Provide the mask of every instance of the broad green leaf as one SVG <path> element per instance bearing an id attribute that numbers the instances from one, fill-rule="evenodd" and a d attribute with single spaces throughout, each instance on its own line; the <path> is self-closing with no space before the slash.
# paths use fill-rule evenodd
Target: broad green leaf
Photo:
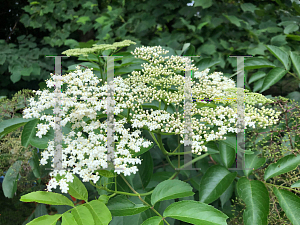
<path id="1" fill-rule="evenodd" d="M 41 177 L 40 168 L 39 162 L 39 158 L 37 154 L 37 149 L 34 149 L 34 151 L 33 155 L 31 159 L 29 159 L 29 163 L 32 170 L 34 174 L 34 175 L 36 178 L 40 178 Z"/>
<path id="2" fill-rule="evenodd" d="M 73 181 L 74 182 L 68 182 L 69 188 L 68 193 L 75 198 L 81 200 L 85 200 L 87 203 L 88 199 L 88 192 L 85 186 L 76 175 L 72 174 L 74 178 Z"/>
<path id="3" fill-rule="evenodd" d="M 197 30 L 201 30 L 202 27 L 208 24 L 208 22 L 202 22 L 204 23 L 200 23 L 197 27 Z"/>
<path id="4" fill-rule="evenodd" d="M 253 155 L 246 154 L 245 157 L 245 168 L 248 168 L 248 170 L 243 170 L 245 175 L 246 176 L 248 177 L 253 171 L 253 170 L 249 170 L 250 168 L 254 168 L 254 171 L 255 170 L 261 167 L 266 162 L 266 158 L 264 157 L 260 158 L 256 155 L 253 154 Z"/>
<path id="5" fill-rule="evenodd" d="M 148 216 L 149 212 L 147 215 L 146 212 L 148 211 L 129 216 L 114 216 L 112 220 L 109 225 L 141 225 L 145 220 L 151 216 L 155 216 L 156 215 L 152 215 Z M 148 212 L 150 211 L 149 209 Z"/>
<path id="6" fill-rule="evenodd" d="M 257 92 L 257 91 L 261 90 L 262 86 L 264 82 L 264 79 L 266 78 L 263 78 L 259 80 L 254 83 L 253 92 Z"/>
<path id="7" fill-rule="evenodd" d="M 140 159 L 141 159 L 143 163 L 138 165 L 137 168 L 138 168 L 138 172 L 136 174 L 133 178 L 134 188 L 137 189 L 145 189 L 149 183 L 153 174 L 153 160 L 151 155 L 149 151 L 148 151 L 141 155 Z"/>
<path id="8" fill-rule="evenodd" d="M 45 204 L 42 204 L 38 203 L 34 212 L 35 216 L 35 218 L 37 218 L 41 216 L 48 215 L 47 209 Z"/>
<path id="9" fill-rule="evenodd" d="M 296 182 L 291 185 L 291 189 L 292 188 L 300 187 L 300 180 Z"/>
<path id="10" fill-rule="evenodd" d="M 295 155 L 291 154 L 293 155 L 288 155 L 280 159 L 275 163 L 270 164 L 265 171 L 264 178 L 264 180 L 270 179 L 271 178 L 293 170 L 300 164 L 300 155 L 295 156 Z"/>
<path id="11" fill-rule="evenodd" d="M 300 6 L 298 1 L 298 3 L 295 1 L 293 1 L 292 5 L 295 10 L 299 13 L 300 13 Z"/>
<path id="12" fill-rule="evenodd" d="M 208 8 L 212 6 L 212 0 L 204 0 L 206 1 L 200 0 L 195 0 L 194 3 L 194 7 L 200 6 L 204 9 Z"/>
<path id="13" fill-rule="evenodd" d="M 179 180 L 165 180 L 157 185 L 153 191 L 151 198 L 151 204 L 153 205 L 158 202 L 161 201 L 171 199 L 181 198 L 183 197 L 192 196 L 195 194 L 192 191 L 193 188 L 187 183 Z"/>
<path id="14" fill-rule="evenodd" d="M 103 202 L 97 200 L 93 200 L 93 201 L 87 203 L 84 205 L 88 208 L 92 215 L 95 223 L 95 225 L 108 225 L 111 220 L 112 220 L 112 216 L 111 213 L 107 207 Z"/>
<path id="15" fill-rule="evenodd" d="M 21 72 L 19 71 L 15 71 L 15 73 L 14 71 L 10 77 L 11 81 L 14 83 L 18 82 L 19 80 L 20 82 L 21 76 Z"/>
<path id="16" fill-rule="evenodd" d="M 5 196 L 5 197 L 12 198 L 13 198 L 14 195 L 17 189 L 17 184 L 19 176 L 19 172 L 21 168 L 22 161 L 18 160 L 12 165 L 11 165 L 6 174 L 3 181 L 2 186 L 3 192 Z"/>
<path id="17" fill-rule="evenodd" d="M 25 202 L 35 202 L 47 204 L 52 205 L 68 205 L 74 207 L 74 204 L 66 197 L 60 194 L 52 192 L 40 191 L 35 191 L 37 192 L 32 192 L 22 196 L 21 197 L 20 201 Z"/>
<path id="18" fill-rule="evenodd" d="M 253 69 L 257 69 L 271 67 L 277 67 L 274 64 L 265 59 L 261 58 L 251 58 L 244 61 L 244 68 L 247 70 Z"/>
<path id="19" fill-rule="evenodd" d="M 241 3 L 241 7 L 244 12 L 248 12 L 247 11 L 254 13 L 255 10 L 258 9 L 256 6 L 251 3 L 243 3 L 242 5 Z"/>
<path id="20" fill-rule="evenodd" d="M 277 189 L 275 186 L 273 189 L 273 191 L 277 198 L 281 207 L 284 211 L 286 215 L 293 225 L 300 225 L 300 213 L 299 215 L 300 207 L 300 198 L 292 193 L 286 190 Z"/>
<path id="21" fill-rule="evenodd" d="M 197 53 L 202 54 L 213 55 L 216 51 L 216 45 L 212 43 L 208 43 L 208 42 L 203 44 L 197 49 Z"/>
<path id="22" fill-rule="evenodd" d="M 284 34 L 287 34 L 292 33 L 298 30 L 299 28 L 300 27 L 296 24 L 288 24 L 290 25 L 286 26 L 284 30 Z"/>
<path id="23" fill-rule="evenodd" d="M 119 195 L 121 196 L 117 196 L 109 200 L 109 201 L 107 204 L 107 206 L 113 216 L 127 216 L 137 214 L 146 210 L 150 207 L 142 204 L 136 204 L 127 199 L 127 197 L 125 196 Z"/>
<path id="24" fill-rule="evenodd" d="M 182 51 L 181 49 L 182 53 L 181 54 L 185 52 L 190 46 L 192 44 L 188 43 L 185 43 L 183 46 Z"/>
<path id="25" fill-rule="evenodd" d="M 223 194 L 233 181 L 235 178 L 237 174 L 236 172 L 232 173 L 228 171 L 225 167 L 218 165 L 214 165 L 209 168 L 203 176 L 200 183 L 199 192 L 199 201 L 202 202 L 209 204 L 217 199 Z"/>
<path id="26" fill-rule="evenodd" d="M 178 136 L 176 135 L 171 135 L 167 137 L 167 146 L 172 153 L 174 150 L 178 149 Z"/>
<path id="27" fill-rule="evenodd" d="M 115 174 L 111 171 L 103 169 L 104 170 L 95 170 L 94 173 L 98 172 L 100 177 L 103 176 L 109 178 L 115 177 Z"/>
<path id="28" fill-rule="evenodd" d="M 267 189 L 264 184 L 260 181 L 256 180 L 251 181 L 244 177 L 239 179 L 237 186 L 237 190 L 239 195 L 246 205 L 246 209 L 243 214 L 243 220 L 245 225 L 251 225 L 255 224 L 260 225 L 268 225 L 269 203 L 269 194 Z"/>
<path id="29" fill-rule="evenodd" d="M 241 20 L 235 16 L 229 15 L 227 15 L 223 13 L 222 15 L 227 18 L 230 22 L 239 27 L 241 26 L 240 22 Z"/>
<path id="30" fill-rule="evenodd" d="M 276 36 L 275 36 L 271 38 L 271 44 L 277 46 L 282 46 L 286 44 L 287 44 L 286 37 L 286 36 L 281 34 Z"/>
<path id="31" fill-rule="evenodd" d="M 190 45 L 187 49 L 188 50 L 182 51 L 182 55 L 185 56 L 194 56 L 195 54 L 195 49 L 194 45 Z M 196 28 L 194 26 L 190 26 L 189 24 L 188 28 L 191 29 L 195 30 Z"/>
<path id="32" fill-rule="evenodd" d="M 262 84 L 262 89 L 260 90 L 260 94 L 261 93 L 268 89 L 273 85 L 275 84 L 284 77 L 287 72 L 285 69 L 279 67 L 275 67 L 277 68 L 274 68 L 270 71 L 269 72 L 264 79 L 263 86 Z"/>
<path id="33" fill-rule="evenodd" d="M 162 219 L 162 217 L 157 216 L 153 216 L 155 217 L 152 217 L 146 220 L 141 224 L 143 225 L 164 225 L 164 223 Z"/>
<path id="34" fill-rule="evenodd" d="M 253 82 L 265 77 L 266 75 L 266 73 L 262 71 L 259 71 L 255 73 L 251 75 L 251 76 L 248 83 L 251 84 Z"/>
<path id="35" fill-rule="evenodd" d="M 194 65 L 198 68 L 199 73 L 200 72 L 201 72 L 208 68 L 209 68 L 221 62 L 219 60 L 215 60 L 211 58 L 201 58 L 199 62 Z"/>
<path id="36" fill-rule="evenodd" d="M 34 118 L 32 119 L 14 118 L 12 119 L 5 120 L 0 123 L 0 139 L 6 135 L 7 134 L 15 130 L 24 125 L 28 122 L 32 120 L 34 120 Z"/>
<path id="37" fill-rule="evenodd" d="M 21 71 L 21 75 L 24 76 L 30 76 L 31 73 L 33 69 L 34 68 L 30 67 L 28 68 L 24 67 Z"/>
<path id="38" fill-rule="evenodd" d="M 31 121 L 26 124 L 25 125 L 23 129 L 21 139 L 21 143 L 24 147 L 28 147 L 30 140 L 35 134 L 35 127 L 36 127 L 39 120 L 37 119 L 35 119 Z"/>
<path id="39" fill-rule="evenodd" d="M 283 64 L 287 71 L 290 69 L 290 62 L 288 53 L 287 53 L 278 47 L 270 45 L 266 45 L 267 49 Z"/>
<path id="40" fill-rule="evenodd" d="M 207 153 L 212 154 L 210 155 L 215 154 L 219 154 L 219 150 L 218 147 L 215 142 L 209 142 L 204 145 L 207 147 Z M 202 172 L 204 171 L 205 174 L 205 171 L 203 169 L 203 167 L 201 171 Z"/>
<path id="41" fill-rule="evenodd" d="M 84 26 L 87 21 L 91 21 L 90 20 L 89 16 L 82 16 L 75 22 L 80 23 L 82 23 Z"/>
<path id="42" fill-rule="evenodd" d="M 298 77 L 300 78 L 300 56 L 298 55 L 294 52 L 290 52 L 290 57 L 294 67 L 296 69 Z"/>
<path id="43" fill-rule="evenodd" d="M 214 207 L 201 202 L 188 200 L 183 200 L 185 201 L 176 202 L 167 207 L 163 214 L 164 217 L 169 217 L 189 223 L 195 225 L 227 225 L 226 220 L 228 216 L 216 209 Z"/>
<path id="44" fill-rule="evenodd" d="M 72 209 L 71 212 L 75 219 L 78 224 L 79 225 L 85 225 L 90 224 L 88 225 L 92 225 L 96 224 L 94 222 L 93 216 L 89 210 L 88 209 L 88 208 L 82 205 L 79 205 Z"/>
<path id="45" fill-rule="evenodd" d="M 100 201 L 104 203 L 105 204 L 107 204 L 109 200 L 109 197 L 106 195 L 100 195 L 98 199 L 98 201 Z"/>
<path id="46" fill-rule="evenodd" d="M 79 44 L 76 40 L 72 39 L 67 39 L 64 41 L 64 45 L 66 45 L 70 47 L 71 48 L 77 48 Z"/>
<path id="47" fill-rule="evenodd" d="M 45 134 L 47 135 L 43 135 L 42 138 L 40 138 L 37 136 L 36 135 L 38 129 L 36 127 L 34 132 L 35 134 L 30 140 L 30 144 L 35 147 L 41 149 L 46 149 L 48 146 L 48 142 L 52 140 L 54 140 L 54 131 L 52 127 L 50 127 L 50 130 Z M 66 125 L 62 127 L 62 132 L 65 136 L 66 135 L 72 130 L 70 123 L 67 123 Z M 62 144 L 63 142 L 62 146 L 65 147 L 66 147 L 63 141 Z"/>
<path id="48" fill-rule="evenodd" d="M 5 63 L 6 59 L 6 55 L 5 54 L 1 54 L 0 57 L 0 65 L 3 65 Z"/>
<path id="49" fill-rule="evenodd" d="M 247 54 L 254 55 L 252 56 L 259 55 L 264 55 L 265 50 L 267 50 L 267 48 L 261 43 L 258 44 L 253 46 L 256 46 L 252 48 L 249 47 L 247 50 Z"/>
<path id="50" fill-rule="evenodd" d="M 300 104 L 300 92 L 296 91 L 289 93 L 286 97 L 286 98 L 293 99 L 296 101 L 298 101 Z"/>
<path id="51" fill-rule="evenodd" d="M 49 225 L 56 225 L 57 221 L 62 215 L 63 214 L 57 214 L 53 215 L 45 215 L 37 218 L 33 220 L 26 224 L 29 225 L 42 225 L 40 224 Z"/>
<path id="52" fill-rule="evenodd" d="M 75 219 L 73 215 L 69 212 L 65 213 L 62 215 L 62 225 L 78 225 L 78 224 Z"/>
<path id="53" fill-rule="evenodd" d="M 223 163 L 226 168 L 232 167 L 230 166 L 234 163 L 236 156 L 235 149 L 227 145 L 223 142 L 221 142 L 219 143 L 220 151 L 220 156 Z"/>
<path id="54" fill-rule="evenodd" d="M 225 203 L 230 199 L 233 193 L 235 185 L 235 182 L 232 182 L 231 184 L 226 190 L 220 197 L 221 205 L 223 209 Z"/>
<path id="55" fill-rule="evenodd" d="M 236 137 L 236 134 L 227 134 L 223 136 L 226 137 L 226 140 L 219 141 L 222 142 L 231 147 L 232 148 L 236 149 L 236 139 L 237 141 Z"/>

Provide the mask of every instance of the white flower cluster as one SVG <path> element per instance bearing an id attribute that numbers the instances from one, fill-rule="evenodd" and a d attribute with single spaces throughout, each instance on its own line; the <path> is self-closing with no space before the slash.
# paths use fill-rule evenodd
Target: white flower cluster
<path id="1" fill-rule="evenodd" d="M 178 71 L 185 71 L 185 65 L 188 59 L 183 57 L 162 57 L 161 54 L 165 54 L 169 51 L 163 50 L 160 46 L 136 48 L 132 54 L 149 62 L 141 65 L 145 68 L 141 71 L 134 71 L 125 79 L 118 77 L 114 78 L 114 88 L 115 92 L 114 105 L 114 140 L 118 143 L 115 147 L 114 160 L 115 167 L 124 169 L 114 171 L 128 175 L 137 171 L 136 165 L 141 163 L 140 159 L 131 155 L 140 151 L 141 147 L 148 148 L 152 143 L 140 137 L 141 133 L 140 129 L 145 129 L 150 131 L 181 135 L 180 143 L 183 144 L 184 129 L 185 125 L 183 110 L 185 97 L 184 92 L 185 77 L 179 74 Z M 94 171 L 103 168 L 107 168 L 107 119 L 101 122 L 100 118 L 107 113 L 107 81 L 103 86 L 99 85 L 101 80 L 96 77 L 89 68 L 82 72 L 78 66 L 76 71 L 62 76 L 61 82 L 67 84 L 67 88 L 62 94 L 61 106 L 62 105 L 61 126 L 70 126 L 73 130 L 62 137 L 65 147 L 63 151 L 63 168 L 71 168 L 73 170 L 61 172 L 65 177 L 58 182 L 55 178 L 58 172 L 54 170 L 50 175 L 54 178 L 48 183 L 48 191 L 59 185 L 64 193 L 68 190 L 66 183 L 71 182 L 70 173 L 77 174 L 85 181 L 91 180 L 96 183 L 99 178 L 98 173 L 93 175 Z M 214 108 L 206 107 L 198 107 L 198 102 L 192 102 L 191 114 L 192 142 L 192 152 L 199 155 L 207 150 L 205 144 L 210 141 L 225 139 L 224 135 L 230 132 L 237 132 L 237 114 L 234 107 L 218 105 Z M 217 103 L 217 98 L 227 96 L 229 90 L 236 87 L 234 82 L 218 73 L 209 74 L 209 68 L 201 72 L 196 72 L 192 83 L 192 96 L 197 99 L 212 98 Z M 35 92 L 39 97 L 38 101 L 30 100 L 30 108 L 24 110 L 24 118 L 40 118 L 44 123 L 38 124 L 38 131 L 36 135 L 40 138 L 55 126 L 53 115 L 45 114 L 45 109 L 52 109 L 55 105 L 55 95 L 48 90 Z M 264 127 L 277 123 L 279 114 L 263 107 L 259 109 L 252 106 L 251 102 L 255 96 L 251 95 L 245 109 L 245 126 L 252 127 L 258 126 Z M 54 155 L 54 142 L 50 141 L 42 156 L 41 164 L 46 164 L 48 158 Z M 54 81 L 56 77 L 53 75 L 47 82 L 48 88 L 54 88 Z M 146 104 L 154 105 L 159 102 L 158 108 L 147 110 Z M 192 63 L 189 68 L 195 72 L 196 68 Z M 124 129 L 126 123 L 131 125 L 131 128 Z M 206 100 L 200 103 L 207 104 Z M 264 99 L 260 96 L 262 104 Z"/>
<path id="2" fill-rule="evenodd" d="M 62 94 L 61 102 L 62 108 L 61 119 L 61 127 L 71 123 L 73 131 L 62 137 L 64 144 L 68 146 L 62 150 L 63 156 L 63 168 L 72 168 L 72 173 L 80 175 L 84 182 L 91 180 L 96 183 L 99 178 L 98 174 L 94 175 L 92 173 L 97 169 L 107 168 L 107 125 L 105 120 L 102 124 L 97 118 L 97 115 L 102 115 L 107 113 L 107 103 L 106 96 L 107 84 L 101 88 L 96 85 L 101 81 L 88 69 L 83 72 L 77 66 L 77 71 L 62 76 L 61 82 L 68 84 L 66 91 Z M 115 167 L 123 169 L 114 171 L 128 175 L 137 171 L 136 164 L 141 164 L 141 160 L 138 157 L 132 158 L 132 154 L 140 151 L 141 145 L 145 148 L 150 146 L 151 142 L 139 137 L 142 131 L 138 130 L 131 132 L 123 127 L 126 122 L 126 117 L 118 121 L 114 120 L 115 133 L 114 140 L 118 142 L 114 155 L 114 159 Z M 40 138 L 48 132 L 51 127 L 55 129 L 54 115 L 46 115 L 44 110 L 53 108 L 55 104 L 55 94 L 49 92 L 49 90 L 35 92 L 39 97 L 37 103 L 32 97 L 30 100 L 30 108 L 25 109 L 23 117 L 28 118 L 34 117 L 46 121 L 45 125 L 41 123 L 37 125 L 38 131 L 36 135 Z M 49 175 L 54 176 L 48 184 L 48 191 L 60 184 L 61 191 L 66 192 L 67 188 L 64 182 L 69 182 L 63 179 L 58 183 L 55 178 L 58 171 L 55 171 Z M 48 148 L 43 151 L 42 155 L 41 164 L 45 165 L 49 157 L 54 155 L 54 141 L 49 141 Z M 128 87 L 120 83 L 122 79 L 115 78 L 116 85 L 115 90 L 118 93 L 124 93 L 128 92 Z M 114 113 L 116 116 L 125 117 L 120 114 L 127 105 L 122 103 L 116 103 Z M 49 88 L 54 87 L 55 75 L 50 74 L 53 76 L 46 83 Z M 83 128 L 81 133 L 78 128 Z M 86 138 L 83 132 L 88 134 Z"/>

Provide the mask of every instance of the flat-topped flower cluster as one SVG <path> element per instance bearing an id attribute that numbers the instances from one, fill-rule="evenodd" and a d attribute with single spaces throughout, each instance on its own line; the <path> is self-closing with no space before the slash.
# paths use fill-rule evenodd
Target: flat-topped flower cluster
<path id="1" fill-rule="evenodd" d="M 209 69 L 200 72 L 187 58 L 178 56 L 166 57 L 160 56 L 169 52 L 159 47 L 161 46 L 136 48 L 132 53 L 137 58 L 143 59 L 149 62 L 141 65 L 145 68 L 141 71 L 133 71 L 128 78 L 114 77 L 114 96 L 114 137 L 115 143 L 114 166 L 124 170 L 114 170 L 119 174 L 129 175 L 137 172 L 137 165 L 142 163 L 138 157 L 131 157 L 134 153 L 139 152 L 141 147 L 147 148 L 153 143 L 141 136 L 141 129 L 163 133 L 179 134 L 183 145 L 184 125 L 184 89 L 185 77 L 179 73 L 186 70 L 186 63 L 190 63 L 189 69 L 195 72 L 192 81 L 192 98 L 201 99 L 208 98 L 217 104 L 215 108 L 205 107 L 206 101 L 200 101 L 202 105 L 198 108 L 198 102 L 192 102 L 192 109 L 190 113 L 192 117 L 191 127 L 193 132 L 192 152 L 199 155 L 207 150 L 205 144 L 209 141 L 225 139 L 224 135 L 230 132 L 236 132 L 237 113 L 232 102 L 216 98 L 234 96 L 235 82 L 219 73 L 208 74 Z M 65 90 L 61 94 L 61 126 L 71 125 L 72 131 L 67 134 L 63 134 L 62 140 L 67 147 L 63 148 L 62 165 L 65 170 L 59 171 L 55 170 L 50 174 L 52 178 L 47 186 L 49 191 L 59 185 L 63 193 L 68 191 L 67 182 L 72 182 L 72 173 L 77 174 L 86 182 L 92 180 L 95 184 L 99 178 L 99 174 L 93 172 L 107 167 L 107 120 L 100 121 L 107 112 L 107 81 L 103 86 L 99 85 L 101 81 L 90 68 L 83 71 L 78 66 L 76 71 L 61 76 L 61 83 L 67 85 Z M 38 132 L 35 134 L 41 139 L 50 129 L 55 127 L 54 115 L 45 113 L 47 109 L 53 109 L 55 105 L 55 93 L 50 91 L 55 86 L 56 75 L 51 74 L 51 78 L 45 82 L 50 90 L 36 91 L 39 100 L 30 99 L 30 107 L 24 110 L 24 118 L 39 118 L 41 123 L 37 125 Z M 245 127 L 252 127 L 256 124 L 261 127 L 266 127 L 278 122 L 278 113 L 263 107 L 261 109 L 254 107 L 255 103 L 264 103 L 272 101 L 259 94 L 245 93 Z M 40 164 L 46 164 L 50 156 L 54 156 L 54 141 L 49 141 L 48 148 L 43 151 Z M 158 109 L 153 108 L 146 110 L 144 103 L 150 103 L 155 101 L 161 102 Z M 55 177 L 58 173 L 65 176 L 58 182 Z M 131 128 L 125 128 L 125 124 L 130 124 Z M 219 128 L 216 132 L 214 127 Z M 163 102 L 164 107 L 160 107 Z"/>

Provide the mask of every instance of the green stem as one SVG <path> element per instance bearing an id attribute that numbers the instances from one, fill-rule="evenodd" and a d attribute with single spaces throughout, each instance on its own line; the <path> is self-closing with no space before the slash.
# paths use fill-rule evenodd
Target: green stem
<path id="1" fill-rule="evenodd" d="M 129 116 L 130 110 L 131 108 L 128 109 L 127 117 L 127 121 L 129 124 Z"/>
<path id="2" fill-rule="evenodd" d="M 193 152 L 189 151 L 191 152 L 183 152 L 173 153 L 169 153 L 168 151 L 168 155 L 181 155 L 190 154 Z"/>
<path id="3" fill-rule="evenodd" d="M 158 212 L 156 212 L 158 211 L 154 209 L 154 206 L 152 206 L 145 201 L 141 198 L 141 194 L 140 194 L 134 190 L 134 189 L 128 182 L 121 173 L 122 180 L 123 179 L 128 186 L 134 193 L 138 195 L 139 199 L 146 205 L 150 207 L 157 215 L 163 218 L 163 216 Z M 170 225 L 165 219 L 164 221 L 169 225 Z"/>
<path id="4" fill-rule="evenodd" d="M 107 197 L 111 198 L 115 196 L 117 194 L 115 193 L 114 193 L 109 196 Z"/>
<path id="5" fill-rule="evenodd" d="M 292 188 L 286 187 L 280 185 L 276 185 L 269 183 L 266 182 L 264 183 L 270 186 L 273 186 L 277 188 L 283 188 L 288 190 L 291 191 L 291 190 L 296 192 L 300 194 L 300 191 L 298 191 Z"/>
<path id="6" fill-rule="evenodd" d="M 168 153 L 165 149 L 162 142 L 161 135 L 160 133 L 157 133 L 157 137 L 158 141 L 157 143 L 156 139 L 154 139 L 158 145 L 164 155 L 165 155 L 168 162 L 172 168 L 176 170 L 176 168 L 171 161 L 169 157 Z M 152 137 L 155 138 L 153 134 L 152 133 Z"/>
<path id="7" fill-rule="evenodd" d="M 180 167 L 181 168 L 183 168 L 190 165 L 191 164 L 192 164 L 199 160 L 203 158 L 206 158 L 204 157 L 211 155 L 209 153 L 205 153 L 205 154 L 198 157 L 194 159 Z"/>
<path id="8" fill-rule="evenodd" d="M 297 80 L 300 80 L 300 78 L 295 75 L 295 74 L 288 71 L 288 73 L 295 77 Z"/>
<path id="9" fill-rule="evenodd" d="M 105 187 L 96 185 L 91 181 L 90 180 L 90 184 L 99 189 L 101 189 L 115 194 L 119 194 L 131 196 L 144 196 L 152 194 L 153 190 L 149 192 L 140 194 L 136 195 L 138 194 L 136 194 L 125 192 L 111 190 Z"/>
<path id="10" fill-rule="evenodd" d="M 166 111 L 167 107 L 168 107 L 167 103 L 165 103 L 164 111 Z"/>
<path id="11" fill-rule="evenodd" d="M 175 153 L 173 152 L 177 151 L 178 147 L 179 149 L 182 144 L 181 143 L 177 143 L 179 144 L 177 148 L 171 153 L 169 154 Z"/>

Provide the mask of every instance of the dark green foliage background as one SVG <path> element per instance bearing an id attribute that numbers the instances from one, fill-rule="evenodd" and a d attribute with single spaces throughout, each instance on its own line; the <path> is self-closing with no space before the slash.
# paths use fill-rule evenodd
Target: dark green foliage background
<path id="1" fill-rule="evenodd" d="M 102 44 L 110 44 L 127 39 L 138 43 L 124 49 L 127 53 L 142 45 L 148 46 L 161 45 L 172 49 L 177 55 L 201 55 L 201 58 L 194 58 L 197 66 L 205 61 L 212 71 L 221 71 L 228 77 L 236 78 L 237 60 L 228 56 L 237 55 L 251 55 L 255 58 L 264 59 L 278 67 L 284 69 L 286 74 L 263 91 L 264 81 L 272 67 L 261 66 L 255 69 L 245 66 L 245 88 L 253 92 L 260 92 L 267 96 L 283 96 L 300 101 L 300 74 L 291 62 L 289 70 L 267 49 L 266 45 L 278 47 L 287 52 L 293 52 L 299 56 L 300 48 L 299 44 L 300 38 L 299 24 L 300 20 L 300 0 L 253 1 L 209 0 L 205 1 L 195 0 L 193 6 L 186 6 L 191 1 L 181 0 L 149 0 L 86 1 L 80 0 L 36 0 L 21 1 L 4 1 L 1 6 L 0 19 L 2 26 L 0 33 L 0 96 L 6 96 L 10 98 L 15 93 L 25 88 L 35 90 L 44 87 L 44 82 L 54 71 L 54 59 L 45 56 L 61 55 L 63 51 L 71 48 L 90 47 L 95 43 Z M 145 192 L 150 190 L 158 184 L 172 175 L 173 169 L 168 165 L 158 146 L 154 146 L 151 150 L 143 155 L 154 172 L 150 181 L 139 180 L 139 176 L 132 176 L 127 179 L 138 191 Z M 211 159 L 207 157 L 197 162 L 196 166 L 201 168 L 201 175 L 195 171 L 182 171 L 176 179 L 189 181 L 192 185 L 196 194 L 190 198 L 184 198 L 199 200 L 200 181 L 202 176 L 215 162 L 222 164 L 221 158 L 216 153 Z M 228 199 L 239 195 L 229 187 L 226 192 L 218 199 L 209 204 L 229 215 L 231 203 Z M 37 206 L 28 203 L 25 212 L 19 218 L 23 223 L 27 217 L 29 221 L 38 216 L 53 212 L 65 212 L 59 207 L 36 210 L 36 214 L 30 214 Z M 119 217 L 112 223 L 135 223 L 140 224 L 147 218 L 155 215 L 150 209 L 142 213 L 133 216 Z M 62 73 L 68 72 L 69 66 L 83 63 L 75 57 L 71 57 L 62 59 Z M 172 151 L 177 140 L 175 136 L 163 136 L 163 143 L 167 151 Z M 16 201 L 23 193 L 17 192 L 17 196 L 6 202 L 7 207 L 17 211 L 23 203 Z M 49 176 L 45 175 L 38 184 L 27 191 L 43 190 Z M 99 195 L 109 193 L 98 191 L 92 186 L 85 183 L 92 198 Z M 175 200 L 168 200 L 155 207 L 161 214 L 168 205 L 172 204 Z M 118 188 L 123 191 L 131 192 L 122 179 L 117 178 Z M 11 217 L 10 210 L 0 212 L 6 213 L 5 222 Z M 221 146 L 214 145 L 211 150 L 219 153 Z M 149 168 L 142 164 L 138 170 L 146 172 Z M 131 197 L 131 201 L 140 203 L 138 197 Z M 171 157 L 174 165 L 178 164 L 176 157 Z M 242 205 L 238 205 L 237 211 L 243 211 Z M 2 202 L 8 200 L 0 193 Z M 151 140 L 150 134 L 142 134 Z M 174 219 L 167 218 L 170 223 L 174 223 Z M 292 144 L 299 143 L 299 137 Z M 143 181 L 149 185 L 145 189 Z M 121 75 L 126 74 L 122 67 Z M 186 46 L 186 51 L 180 52 Z M 243 175 L 241 170 L 238 175 Z M 36 179 L 31 171 L 31 176 Z M 150 198 L 144 200 L 150 202 Z"/>
<path id="2" fill-rule="evenodd" d="M 46 58 L 45 55 L 60 55 L 63 50 L 81 46 L 85 46 L 79 42 L 87 42 L 92 40 L 96 43 L 106 43 L 110 44 L 127 39 L 137 42 L 136 47 L 142 45 L 150 46 L 157 45 L 170 47 L 176 50 L 181 50 L 184 43 L 191 43 L 195 49 L 195 54 L 210 58 L 220 62 L 210 70 L 222 71 L 226 75 L 231 76 L 236 70 L 236 58 L 230 58 L 229 55 L 251 55 L 267 59 L 281 66 L 279 61 L 268 51 L 264 45 L 271 45 L 278 46 L 288 51 L 300 52 L 299 41 L 300 4 L 298 0 L 250 1 L 209 0 L 204 3 L 200 0 L 196 0 L 193 6 L 187 6 L 188 0 L 170 0 L 164 1 L 154 0 L 148 1 L 126 0 L 112 1 L 98 1 L 94 0 L 86 1 L 72 0 L 38 1 L 30 0 L 28 1 L 7 1 L 1 8 L 1 21 L 5 21 L 2 25 L 0 44 L 0 69 L 1 89 L 0 96 L 10 96 L 22 88 L 39 89 L 38 84 L 50 76 L 49 72 L 54 72 L 54 63 L 52 58 Z M 288 74 L 283 79 L 264 92 L 265 95 L 271 94 L 285 96 L 293 92 L 292 97 L 299 100 L 299 80 Z M 261 80 L 248 84 L 249 78 L 256 70 L 246 71 L 246 88 L 256 91 L 260 90 Z M 68 66 L 75 63 L 73 57 L 63 59 L 62 72 L 66 72 Z M 269 68 L 264 68 L 259 70 L 267 72 Z"/>

